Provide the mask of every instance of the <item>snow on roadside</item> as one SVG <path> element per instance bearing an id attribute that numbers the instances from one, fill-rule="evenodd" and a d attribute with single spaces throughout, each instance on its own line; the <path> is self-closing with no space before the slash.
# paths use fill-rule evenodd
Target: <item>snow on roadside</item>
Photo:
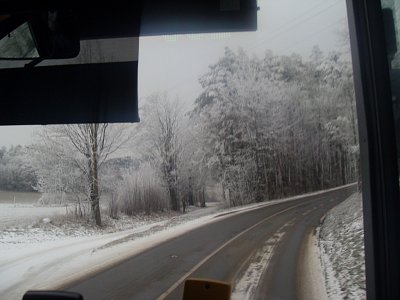
<path id="1" fill-rule="evenodd" d="M 283 199 L 248 205 L 243 207 L 227 209 L 211 205 L 207 208 L 197 209 L 192 208 L 187 214 L 171 216 L 163 214 L 158 220 L 152 216 L 147 219 L 130 224 L 116 223 L 108 227 L 109 231 L 105 230 L 101 231 L 95 228 L 74 224 L 63 227 L 62 221 L 58 225 L 53 218 L 50 222 L 43 222 L 37 227 L 33 226 L 11 230 L 0 231 L 0 279 L 0 293 L 10 299 L 21 299 L 23 292 L 32 288 L 55 288 L 69 280 L 73 280 L 77 278 L 110 266 L 123 259 L 157 245 L 169 239 L 214 221 L 249 210 L 257 209 L 262 206 L 274 205 L 283 202 L 296 200 L 307 195 L 303 195 Z M 317 195 L 325 192 L 320 191 L 309 195 Z M 130 230 L 120 230 L 129 226 Z"/>
<path id="2" fill-rule="evenodd" d="M 322 268 L 323 268 L 327 291 L 329 299 L 366 299 L 365 269 L 364 246 L 362 207 L 361 194 L 355 193 L 343 202 L 329 211 L 320 227 L 319 236 L 319 247 L 320 251 Z"/>
<path id="3" fill-rule="evenodd" d="M 78 238 L 40 244 L 35 245 L 27 249 L 15 251 L 0 251 L 1 255 L 0 262 L 0 294 L 7 299 L 21 299 L 24 292 L 29 289 L 56 289 L 67 282 L 109 267 L 118 262 L 177 236 L 199 227 L 211 221 L 215 221 L 214 215 L 204 216 L 180 223 L 170 227 L 164 225 L 167 221 L 151 224 L 138 231 L 138 229 L 86 238 Z M 112 245 L 113 241 L 125 239 L 123 243 Z M 140 238 L 124 238 L 139 234 Z M 105 248 L 104 244 L 112 244 Z M 159 230 L 153 230 L 155 225 Z"/>
<path id="4" fill-rule="evenodd" d="M 103 222 L 106 226 L 101 229 L 95 226 L 92 222 L 77 218 L 72 215 L 66 215 L 62 216 L 56 215 L 50 215 L 50 218 L 39 219 L 27 226 L 10 226 L 0 231 L 0 252 L 7 249 L 25 248 L 36 244 L 40 244 L 44 242 L 59 242 L 67 239 L 72 240 L 75 238 L 83 237 L 100 236 L 116 232 L 125 232 L 129 230 L 141 228 L 146 225 L 148 227 L 149 225 L 154 226 L 163 222 L 176 218 L 178 214 L 170 213 L 162 213 L 164 214 L 138 215 L 133 217 L 123 216 L 117 220 L 112 219 L 103 215 Z"/>
<path id="5" fill-rule="evenodd" d="M 184 214 L 169 213 L 153 214 L 149 216 L 144 215 L 140 215 L 132 217 L 122 216 L 118 221 L 104 216 L 103 217 L 106 227 L 100 230 L 89 222 L 82 222 L 82 220 L 74 220 L 66 214 L 66 207 L 54 207 L 38 206 L 31 204 L 0 204 L 0 252 L 6 249 L 24 248 L 33 246 L 34 244 L 46 242 L 57 242 L 78 237 L 102 235 L 114 232 L 130 230 L 146 225 L 153 227 L 156 223 L 169 220 L 168 227 L 172 227 L 175 225 L 199 218 L 203 216 L 219 217 L 265 206 L 296 200 L 305 196 L 317 195 L 338 188 L 322 191 L 280 199 L 245 205 L 240 207 L 224 208 L 216 202 L 208 203 L 206 208 L 188 207 L 188 213 Z M 51 223 L 43 223 L 43 218 L 49 218 Z"/>

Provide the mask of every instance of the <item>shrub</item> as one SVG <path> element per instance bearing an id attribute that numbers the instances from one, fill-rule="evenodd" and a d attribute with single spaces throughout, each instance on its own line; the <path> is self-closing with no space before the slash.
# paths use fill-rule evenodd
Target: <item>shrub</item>
<path id="1" fill-rule="evenodd" d="M 122 213 L 129 215 L 133 215 L 144 212 L 144 213 L 149 214 L 153 212 L 166 211 L 169 207 L 169 200 L 167 191 L 162 186 L 155 171 L 148 165 L 141 168 L 137 171 L 130 171 L 125 174 L 117 192 L 117 205 Z"/>

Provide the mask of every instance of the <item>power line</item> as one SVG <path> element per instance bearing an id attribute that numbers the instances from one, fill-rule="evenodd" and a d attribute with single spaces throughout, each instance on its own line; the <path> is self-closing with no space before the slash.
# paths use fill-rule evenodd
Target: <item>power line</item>
<path id="1" fill-rule="evenodd" d="M 318 10 L 315 14 L 310 15 L 308 14 L 326 2 L 322 2 L 314 6 L 307 11 L 293 19 L 282 27 L 272 32 L 275 34 L 271 37 L 263 40 L 248 48 L 249 50 L 258 48 L 266 42 L 268 42 L 274 39 L 279 36 L 283 33 L 288 31 L 298 25 L 306 22 L 313 18 L 322 14 L 334 6 L 341 2 L 341 0 L 339 0 L 324 8 L 322 10 Z M 329 24 L 318 31 L 306 36 L 306 38 L 302 38 L 302 40 L 298 42 L 290 44 L 288 48 L 287 46 L 282 52 L 292 48 L 297 45 L 303 43 L 308 40 L 312 37 L 328 29 L 339 22 L 345 18 L 341 18 L 333 23 Z M 175 89 L 180 86 L 187 81 L 197 78 L 193 76 L 191 77 L 187 77 L 181 80 L 169 88 L 168 87 L 167 91 L 171 91 Z M 309 15 L 306 19 L 301 17 Z M 298 20 L 301 22 L 294 22 Z M 286 27 L 283 31 L 282 29 Z M 292 25 L 288 27 L 288 25 Z"/>
<path id="2" fill-rule="evenodd" d="M 305 15 L 310 14 L 308 13 L 320 5 L 318 5 L 314 6 L 311 10 L 309 10 L 286 24 L 280 28 L 272 32 L 272 37 L 265 38 L 264 40 L 257 42 L 253 47 L 252 45 L 251 49 L 255 49 L 268 42 L 275 39 L 291 29 L 295 28 L 297 25 L 302 24 L 310 20 L 315 17 L 320 15 L 324 13 L 334 6 L 341 2 L 341 0 L 339 0 L 321 10 L 320 10 L 316 13 L 311 15 L 306 18 L 302 19 L 301 17 Z M 300 19 L 300 22 L 297 22 L 293 23 L 293 21 L 298 20 Z M 286 28 L 287 29 L 283 30 L 282 29 L 286 27 Z M 286 26 L 291 25 L 288 27 Z"/>
<path id="3" fill-rule="evenodd" d="M 315 32 L 313 32 L 305 37 L 306 38 L 302 38 L 302 40 L 291 43 L 288 47 L 284 48 L 282 52 L 287 51 L 294 48 L 296 46 L 303 43 L 313 37 L 323 32 L 337 24 L 347 18 L 343 17 L 338 20 L 335 21 Z"/>
<path id="4" fill-rule="evenodd" d="M 340 22 L 346 19 L 344 17 L 337 20 L 321 28 L 320 30 L 313 32 L 300 40 L 290 44 L 289 46 L 284 48 L 279 52 L 286 52 L 293 48 L 297 47 L 296 46 L 305 42 L 311 38 L 329 29 Z M 197 79 L 195 78 L 197 77 L 193 76 L 191 77 L 187 77 L 181 80 L 175 84 L 171 87 L 167 89 L 167 91 L 171 91 L 175 89 L 187 81 Z"/>

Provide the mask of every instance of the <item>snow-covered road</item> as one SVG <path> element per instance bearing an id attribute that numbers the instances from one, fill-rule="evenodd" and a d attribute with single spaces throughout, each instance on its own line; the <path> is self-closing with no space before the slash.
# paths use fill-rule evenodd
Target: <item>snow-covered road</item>
<path id="1" fill-rule="evenodd" d="M 244 207 L 221 210 L 216 206 L 195 210 L 182 216 L 157 222 L 150 222 L 134 229 L 105 234 L 101 234 L 90 236 L 56 238 L 52 240 L 47 237 L 43 237 L 44 242 L 28 243 L 21 241 L 17 244 L 9 243 L 0 238 L 0 278 L 2 278 L 0 285 L 0 293 L 4 299 L 21 299 L 24 292 L 29 289 L 45 289 L 55 288 L 80 277 L 95 273 L 131 256 L 146 250 L 167 240 L 214 221 L 248 210 L 256 209 L 262 206 L 267 206 L 298 199 L 301 195 L 285 199 L 249 205 Z M 317 194 L 322 192 L 312 193 Z"/>

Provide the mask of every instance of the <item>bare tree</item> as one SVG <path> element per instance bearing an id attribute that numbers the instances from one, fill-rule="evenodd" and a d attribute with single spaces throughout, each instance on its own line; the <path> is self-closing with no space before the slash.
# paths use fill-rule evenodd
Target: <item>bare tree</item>
<path id="1" fill-rule="evenodd" d="M 42 147 L 35 147 L 42 150 L 42 159 L 46 160 L 50 156 L 58 161 L 67 162 L 69 166 L 73 165 L 84 181 L 79 183 L 84 186 L 79 190 L 72 190 L 76 193 L 83 193 L 90 204 L 91 208 L 92 218 L 98 226 L 102 226 L 100 207 L 99 170 L 108 157 L 119 149 L 129 140 L 130 134 L 126 125 L 111 125 L 107 123 L 103 124 L 84 124 L 62 125 L 44 127 L 43 132 L 40 134 Z M 45 181 L 52 178 L 42 178 Z M 64 169 L 60 172 L 68 171 Z M 66 165 L 61 163 L 60 166 Z"/>
<path id="2" fill-rule="evenodd" d="M 141 132 L 145 151 L 144 156 L 151 160 L 155 164 L 158 169 L 169 194 L 170 202 L 170 208 L 175 211 L 180 211 L 179 178 L 179 162 L 182 151 L 181 136 L 182 112 L 180 104 L 178 100 L 172 101 L 168 98 L 166 94 L 154 94 L 148 100 L 148 102 L 143 109 L 143 115 L 142 122 L 139 128 Z"/>
<path id="3" fill-rule="evenodd" d="M 99 201 L 100 197 L 99 180 L 99 169 L 108 157 L 117 150 L 131 138 L 130 134 L 128 134 L 128 126 L 119 124 L 111 125 L 107 123 L 93 123 L 91 124 L 79 124 L 52 126 L 45 128 L 41 137 L 43 144 L 47 145 L 45 152 L 53 154 L 59 160 L 65 161 L 75 166 L 86 179 L 84 191 L 91 207 L 92 216 L 98 226 L 102 225 Z M 110 52 L 103 44 L 97 41 L 89 41 L 81 45 L 81 50 L 79 56 L 72 60 L 67 60 L 63 63 L 95 63 L 107 61 L 113 58 L 114 53 Z"/>

